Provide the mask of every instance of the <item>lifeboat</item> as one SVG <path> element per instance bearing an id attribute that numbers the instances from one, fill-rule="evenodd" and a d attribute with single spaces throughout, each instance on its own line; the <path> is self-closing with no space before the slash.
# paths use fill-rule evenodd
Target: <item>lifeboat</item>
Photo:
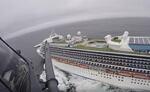
<path id="1" fill-rule="evenodd" d="M 119 75 L 128 77 L 132 77 L 132 73 L 127 71 L 119 71 L 118 74 Z"/>
<path id="2" fill-rule="evenodd" d="M 133 77 L 138 78 L 144 79 L 148 79 L 150 78 L 146 75 L 148 74 L 140 73 L 133 73 Z"/>
<path id="3" fill-rule="evenodd" d="M 106 73 L 114 74 L 114 71 L 113 71 L 109 69 L 104 70 L 106 71 Z"/>
<path id="4" fill-rule="evenodd" d="M 79 67 L 88 69 L 88 66 L 84 64 L 80 64 Z"/>

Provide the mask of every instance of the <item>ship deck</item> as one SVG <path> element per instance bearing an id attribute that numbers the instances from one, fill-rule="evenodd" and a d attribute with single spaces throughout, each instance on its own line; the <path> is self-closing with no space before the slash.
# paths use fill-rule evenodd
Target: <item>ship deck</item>
<path id="1" fill-rule="evenodd" d="M 72 48 L 86 50 L 92 51 L 103 52 L 110 53 L 121 54 L 128 55 L 132 55 L 136 56 L 134 55 L 139 56 L 145 56 L 143 57 L 147 56 L 145 57 L 150 57 L 150 54 L 149 53 L 135 52 L 119 51 L 115 50 L 114 50 L 110 48 L 107 47 L 103 48 L 89 47 L 81 45 L 78 45 Z"/>
<path id="2" fill-rule="evenodd" d="M 88 45 L 92 43 L 93 45 L 94 42 L 98 42 L 100 44 L 105 44 L 103 43 L 107 44 L 106 43 L 104 39 L 96 39 L 90 38 L 86 41 L 84 41 L 76 43 L 71 47 L 68 47 L 68 43 L 65 41 L 66 39 L 61 40 L 57 39 L 53 39 L 53 43 L 50 44 L 53 45 L 60 47 L 72 49 L 89 50 L 87 51 L 105 52 L 119 54 L 126 54 L 124 55 L 128 54 L 126 55 L 130 54 L 129 55 L 144 56 L 149 57 L 150 53 L 140 52 L 132 52 L 124 51 L 114 50 L 108 47 L 107 45 L 104 47 L 99 48 L 99 47 L 96 46 L 94 47 Z M 113 41 L 120 42 L 120 40 L 113 39 Z"/>
<path id="3" fill-rule="evenodd" d="M 50 46 L 55 46 L 60 48 L 71 49 L 79 50 L 91 52 L 95 52 L 100 53 L 98 52 L 102 53 L 120 55 L 130 56 L 141 57 L 145 57 L 150 58 L 150 54 L 148 53 L 144 53 L 132 52 L 118 51 L 112 49 L 107 47 L 101 48 L 92 47 L 81 45 L 81 43 L 79 43 L 76 45 L 72 47 L 68 47 L 68 44 L 64 43 L 52 43 L 54 44 L 50 44 Z"/>

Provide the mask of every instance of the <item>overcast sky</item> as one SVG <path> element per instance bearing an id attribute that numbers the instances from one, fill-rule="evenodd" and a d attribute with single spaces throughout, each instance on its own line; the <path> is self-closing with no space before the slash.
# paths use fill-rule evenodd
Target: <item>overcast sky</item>
<path id="1" fill-rule="evenodd" d="M 123 17 L 149 17 L 150 15 L 150 0 L 0 0 L 0 30 L 2 36 L 14 36 L 18 34 L 23 34 L 32 31 L 36 31 L 37 29 L 41 29 L 45 27 L 66 23 L 77 21 L 87 20 L 97 18 L 102 18 Z"/>

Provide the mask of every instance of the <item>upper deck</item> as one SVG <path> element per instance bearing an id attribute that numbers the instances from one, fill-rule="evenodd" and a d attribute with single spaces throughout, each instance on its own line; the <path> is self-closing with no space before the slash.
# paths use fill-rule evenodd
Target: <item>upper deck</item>
<path id="1" fill-rule="evenodd" d="M 107 47 L 102 48 L 90 47 L 82 45 L 79 44 L 73 47 L 68 47 L 68 44 L 64 44 L 60 43 L 62 44 L 54 43 L 52 44 L 50 44 L 50 46 L 55 47 L 66 49 L 71 50 L 77 50 L 86 51 L 88 54 L 88 52 L 95 53 L 101 53 L 113 55 L 122 56 L 127 56 L 131 57 L 129 56 L 133 57 L 131 56 L 135 57 L 139 57 L 150 58 L 150 54 L 148 53 L 143 53 L 133 52 L 121 51 L 117 51 Z"/>
<path id="2" fill-rule="evenodd" d="M 142 57 L 140 56 L 146 57 L 148 58 L 150 54 L 149 54 L 150 52 L 146 47 L 142 46 L 143 49 L 141 50 L 141 45 L 137 47 L 137 44 L 136 46 L 131 45 L 131 41 L 133 38 L 132 36 L 128 36 L 128 32 L 126 30 L 122 36 L 117 36 L 111 37 L 111 35 L 108 35 L 104 37 L 106 39 L 97 39 L 87 38 L 87 37 L 82 35 L 80 31 L 74 36 L 72 36 L 69 34 L 65 37 L 61 35 L 59 35 L 55 33 L 51 34 L 49 38 L 47 38 L 47 40 L 50 44 L 51 45 L 63 48 L 72 49 L 76 49 L 88 51 L 93 52 L 97 52 L 113 54 L 119 55 L 123 54 L 124 55 Z M 142 43 L 143 42 L 146 42 L 148 38 L 147 37 L 145 38 L 140 38 L 142 39 L 138 41 Z M 150 48 L 150 45 L 147 47 Z M 135 47 L 134 49 L 132 48 Z M 143 45 L 145 45 L 144 43 Z M 135 39 L 134 40 L 135 42 Z"/>

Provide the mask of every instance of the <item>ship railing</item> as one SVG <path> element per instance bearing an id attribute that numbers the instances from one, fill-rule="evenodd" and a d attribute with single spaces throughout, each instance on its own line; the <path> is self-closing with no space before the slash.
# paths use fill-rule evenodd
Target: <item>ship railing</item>
<path id="1" fill-rule="evenodd" d="M 146 79 L 150 79 L 150 77 L 146 74 L 142 73 L 138 73 L 126 71 L 121 71 L 123 70 L 119 71 L 115 72 L 117 71 L 113 71 L 109 69 L 104 69 L 106 70 L 102 70 L 105 71 L 107 73 L 109 73 L 123 76 L 137 78 Z M 69 64 L 83 68 L 89 69 L 90 68 L 91 69 L 98 70 L 98 68 L 92 66 L 88 66 L 83 64 L 73 62 L 67 59 L 62 59 L 63 64 L 64 63 Z M 69 61 L 71 62 L 68 62 Z"/>
<path id="2" fill-rule="evenodd" d="M 116 62 L 125 63 L 129 63 L 132 67 L 132 65 L 130 64 L 134 64 L 132 63 L 131 62 L 131 60 L 125 60 L 125 62 L 124 62 L 120 59 L 118 59 L 119 61 Z M 90 59 L 92 58 L 82 57 L 77 57 L 79 58 L 83 58 L 81 59 L 86 58 L 89 60 L 96 61 L 100 61 L 102 59 L 96 59 L 94 58 Z M 137 62 L 135 64 L 137 63 L 138 64 L 144 64 L 148 65 L 149 63 L 148 62 L 144 62 L 140 61 L 141 62 L 132 61 L 133 62 Z M 74 56 L 75 58 L 75 55 L 68 54 L 71 56 Z M 145 66 L 142 68 L 146 67 L 144 68 L 149 68 L 147 66 L 145 67 Z M 115 62 L 117 61 L 112 60 L 114 61 L 111 62 Z M 139 66 L 138 68 L 140 68 Z M 107 60 L 106 59 L 106 61 L 107 61 Z M 134 68 L 134 65 L 133 66 Z M 137 66 L 139 65 L 136 65 Z"/>
<path id="3" fill-rule="evenodd" d="M 110 68 L 115 67 L 118 69 L 121 68 L 119 69 L 126 70 L 131 70 L 129 69 L 133 70 L 144 71 L 149 73 L 150 71 L 150 70 L 144 69 L 132 68 L 133 67 L 120 66 L 113 65 L 101 63 L 99 62 L 95 62 L 93 63 L 100 64 L 106 66 L 110 66 L 112 67 Z M 87 60 L 85 61 L 91 63 L 91 61 L 87 61 Z M 69 58 L 68 56 L 67 58 Z"/>
<path id="4" fill-rule="evenodd" d="M 105 60 L 93 59 L 84 57 L 80 57 L 82 58 L 76 56 L 70 56 L 72 57 L 79 59 L 84 59 L 89 61 L 100 62 L 108 64 L 118 65 L 122 66 L 131 67 L 138 68 L 149 69 L 150 68 L 149 65 L 145 65 L 137 64 L 122 62 L 114 61 Z M 66 55 L 64 56 L 68 56 L 71 57 L 69 56 L 71 55 Z"/>
<path id="5" fill-rule="evenodd" d="M 125 57 L 125 56 L 113 56 L 113 57 L 116 57 L 116 58 L 119 57 L 119 58 L 123 58 L 123 59 L 129 59 L 129 58 L 135 60 L 135 61 L 146 61 L 146 62 L 149 62 L 150 60 L 149 59 L 144 59 L 144 58 Z M 112 55 L 109 55 L 110 57 L 112 57 Z M 93 54 L 95 55 L 95 53 L 92 53 Z M 70 51 L 70 50 L 69 50 Z M 85 52 L 85 51 L 84 52 Z M 90 53 L 91 54 L 91 53 Z M 103 54 L 102 54 L 103 55 Z M 91 55 L 90 55 L 91 56 Z M 106 55 L 105 55 L 106 56 Z M 108 56 L 108 55 L 107 55 Z"/>

